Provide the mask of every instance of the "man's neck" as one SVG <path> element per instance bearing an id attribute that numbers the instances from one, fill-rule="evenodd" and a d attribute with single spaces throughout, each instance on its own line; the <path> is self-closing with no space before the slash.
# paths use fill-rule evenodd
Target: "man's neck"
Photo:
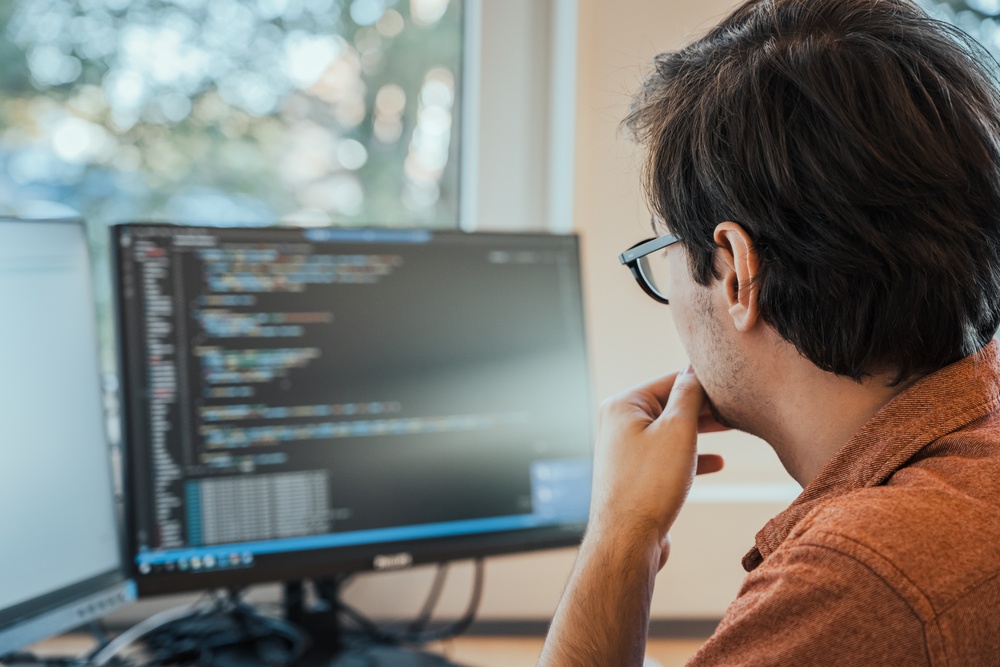
<path id="1" fill-rule="evenodd" d="M 780 352 L 772 361 L 771 370 L 779 370 L 771 377 L 781 377 L 782 381 L 769 388 L 767 425 L 762 427 L 759 435 L 771 444 L 786 470 L 804 487 L 816 477 L 827 461 L 885 405 L 913 382 L 909 381 L 895 386 L 888 386 L 889 376 L 868 377 L 861 383 L 821 370 L 793 350 Z"/>

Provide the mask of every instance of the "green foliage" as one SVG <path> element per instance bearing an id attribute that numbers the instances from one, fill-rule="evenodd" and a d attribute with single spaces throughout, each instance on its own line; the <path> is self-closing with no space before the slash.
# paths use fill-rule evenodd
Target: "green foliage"
<path id="1" fill-rule="evenodd" d="M 454 226 L 457 221 L 457 172 L 454 158 L 415 179 L 431 195 L 413 203 L 414 178 L 404 167 L 413 150 L 419 94 L 429 72 L 444 72 L 457 84 L 461 49 L 460 6 L 453 2 L 437 20 L 421 26 L 409 15 L 411 3 L 380 4 L 382 0 L 356 0 L 352 3 L 317 0 L 137 0 L 129 3 L 118 0 L 22 0 L 0 4 L 0 87 L 0 172 L 13 182 L 0 190 L 0 210 L 19 214 L 26 199 L 58 202 L 78 211 L 94 222 L 105 223 L 127 218 L 258 223 L 288 218 L 348 225 L 411 225 Z M 376 137 L 377 94 L 387 83 L 399 86 L 407 98 L 395 131 Z M 352 17 L 359 4 L 383 18 L 373 25 L 359 25 Z M 458 153 L 454 121 L 443 139 L 452 158 Z M 353 150 L 353 159 L 345 164 L 341 154 Z M 357 143 L 363 146 L 367 159 L 357 157 Z"/>

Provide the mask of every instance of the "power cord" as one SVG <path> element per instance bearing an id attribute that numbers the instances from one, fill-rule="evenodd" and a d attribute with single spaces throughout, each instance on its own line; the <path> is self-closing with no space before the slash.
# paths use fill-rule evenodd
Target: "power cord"
<path id="1" fill-rule="evenodd" d="M 432 619 L 433 612 L 439 601 L 448 573 L 448 562 L 438 564 L 433 582 L 427 598 L 417 618 L 408 626 L 407 630 L 411 633 L 418 633 L 424 631 Z"/>
<path id="2" fill-rule="evenodd" d="M 444 576 L 439 570 L 420 616 L 404 631 L 395 631 L 388 627 L 382 627 L 362 613 L 342 600 L 337 593 L 335 585 L 328 583 L 318 585 L 317 590 L 326 602 L 343 613 L 348 618 L 374 643 L 392 645 L 410 644 L 417 645 L 450 639 L 466 631 L 473 623 L 482 598 L 484 578 L 484 568 L 482 559 L 477 557 L 474 561 L 474 580 L 472 593 L 465 612 L 458 620 L 435 629 L 427 629 L 433 612 L 443 588 Z M 412 630 L 413 626 L 417 626 L 418 630 Z"/>

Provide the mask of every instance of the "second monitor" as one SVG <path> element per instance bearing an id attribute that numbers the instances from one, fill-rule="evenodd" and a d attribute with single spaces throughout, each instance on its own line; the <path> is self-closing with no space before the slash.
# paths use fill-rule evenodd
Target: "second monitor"
<path id="1" fill-rule="evenodd" d="M 133 571 L 142 594 L 328 576 L 334 573 L 572 544 L 579 540 L 589 506 L 591 418 L 576 237 L 552 235 L 280 228 L 232 229 L 126 224 L 115 229 L 129 448 L 128 527 Z"/>

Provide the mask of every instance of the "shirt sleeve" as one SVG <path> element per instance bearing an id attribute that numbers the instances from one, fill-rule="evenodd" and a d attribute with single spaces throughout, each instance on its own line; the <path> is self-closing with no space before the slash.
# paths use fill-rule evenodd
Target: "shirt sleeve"
<path id="1" fill-rule="evenodd" d="M 687 667 L 744 667 L 801 665 L 820 666 L 864 665 L 872 667 L 905 665 L 917 667 L 930 664 L 923 624 L 903 597 L 870 568 L 855 558 L 828 546 L 813 544 L 786 545 L 777 550 L 747 577 L 738 596 L 730 606 L 715 633 L 689 662 Z"/>

